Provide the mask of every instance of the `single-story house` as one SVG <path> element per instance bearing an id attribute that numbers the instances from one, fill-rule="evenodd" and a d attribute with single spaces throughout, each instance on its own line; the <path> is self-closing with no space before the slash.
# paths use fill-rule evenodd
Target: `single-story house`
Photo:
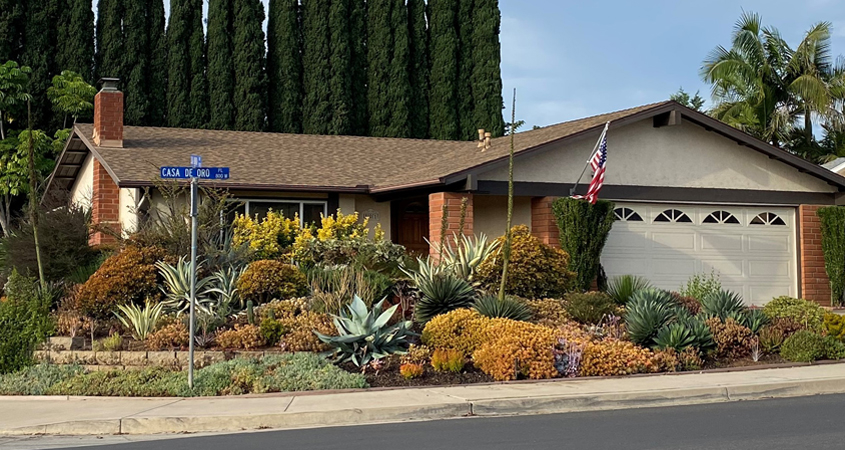
<path id="1" fill-rule="evenodd" d="M 607 171 L 601 197 L 616 202 L 617 219 L 601 260 L 608 275 L 634 274 L 644 276 L 661 288 L 676 289 L 695 273 L 717 271 L 724 287 L 739 292 L 748 303 L 760 304 L 780 295 L 799 296 L 827 304 L 831 296 L 821 251 L 819 221 L 815 212 L 820 206 L 842 204 L 845 177 L 795 156 L 675 102 L 667 101 L 577 120 L 516 134 L 514 224 L 525 224 L 545 243 L 557 244 L 559 233 L 551 208 L 554 199 L 567 195 L 581 172 L 605 123 L 609 122 Z M 416 252 L 429 252 L 425 238 L 438 243 L 444 209 L 450 229 L 457 229 L 462 198 L 469 199 L 465 232 L 499 236 L 505 231 L 509 137 L 494 138 L 487 149 L 471 142 L 289 134 L 123 126 L 123 95 L 111 81 L 96 95 L 94 124 L 76 124 L 50 180 L 49 189 L 68 194 L 73 202 L 89 202 L 95 223 L 115 227 L 128 234 L 136 227 L 143 202 L 156 204 L 156 195 L 146 199 L 142 192 L 156 184 L 161 166 L 186 166 L 192 154 L 202 155 L 205 167 L 231 167 L 231 179 L 206 184 L 225 189 L 244 202 L 241 211 L 253 215 L 272 209 L 310 221 L 335 211 L 354 212 L 382 225 L 390 239 Z M 92 244 L 104 243 L 109 237 L 98 232 L 91 237 Z M 589 181 L 588 172 L 578 191 L 583 194 Z"/>

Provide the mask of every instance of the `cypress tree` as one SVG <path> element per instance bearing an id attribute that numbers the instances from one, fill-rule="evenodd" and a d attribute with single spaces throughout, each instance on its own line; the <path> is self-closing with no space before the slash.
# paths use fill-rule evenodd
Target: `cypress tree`
<path id="1" fill-rule="evenodd" d="M 352 133 L 351 109 L 352 99 L 352 70 L 350 25 L 349 20 L 351 11 L 350 6 L 350 0 L 330 0 L 329 20 L 330 42 L 330 77 L 328 81 L 331 100 L 331 122 L 327 133 L 338 135 L 347 135 Z"/>
<path id="2" fill-rule="evenodd" d="M 233 129 L 235 112 L 234 105 L 234 88 L 233 37 L 234 0 L 210 0 L 209 5 L 208 28 L 208 76 L 210 107 L 210 129 Z"/>
<path id="3" fill-rule="evenodd" d="M 94 49 L 94 15 L 90 1 L 82 0 L 67 0 L 59 16 L 57 64 L 59 71 L 70 70 L 80 74 L 85 81 L 93 83 Z"/>
<path id="4" fill-rule="evenodd" d="M 391 113 L 387 136 L 404 138 L 410 136 L 409 112 L 411 89 L 409 73 L 410 50 L 409 43 L 409 26 L 407 9 L 404 0 L 391 0 L 391 30 L 393 34 L 393 51 L 390 64 L 389 79 L 389 93 L 388 100 L 391 106 Z"/>
<path id="5" fill-rule="evenodd" d="M 409 32 L 409 78 L 410 88 L 409 109 L 410 137 L 423 139 L 428 137 L 429 129 L 429 77 L 428 48 L 427 43 L 428 35 L 424 0 L 408 0 Z"/>
<path id="6" fill-rule="evenodd" d="M 459 130 L 457 92 L 458 74 L 458 38 L 456 26 L 457 12 L 457 0 L 429 0 L 430 48 L 431 62 L 430 85 L 430 133 L 432 138 L 450 140 L 458 139 Z"/>
<path id="7" fill-rule="evenodd" d="M 500 66 L 501 62 L 501 49 L 499 37 L 501 22 L 501 15 L 498 4 L 498 0 L 475 0 L 477 11 L 473 20 L 473 71 L 471 79 L 473 97 L 475 106 L 474 113 L 474 122 L 477 126 L 491 132 L 494 137 L 502 136 L 504 132 L 504 120 L 502 114 L 503 99 L 502 94 L 502 82 Z"/>
<path id="8" fill-rule="evenodd" d="M 127 1 L 126 5 L 124 21 L 125 51 L 124 93 L 125 111 L 124 121 L 128 125 L 142 126 L 148 124 L 148 111 L 150 107 L 150 86 L 149 82 L 150 66 L 150 32 L 147 19 L 148 5 L 147 1 Z"/>
<path id="9" fill-rule="evenodd" d="M 303 82 L 304 90 L 303 113 L 303 132 L 309 134 L 328 134 L 332 116 L 331 109 L 332 105 L 331 91 L 326 81 L 331 78 L 330 57 L 331 59 L 329 23 L 330 0 L 306 0 L 303 5 Z"/>
<path id="10" fill-rule="evenodd" d="M 191 70 L 190 45 L 190 24 L 192 16 L 191 6 L 188 0 L 170 0 L 170 16 L 167 27 L 166 38 L 168 49 L 167 124 L 172 127 L 188 127 L 191 112 L 190 103 Z"/>
<path id="11" fill-rule="evenodd" d="M 268 86 L 268 125 L 270 131 L 290 133 L 300 133 L 302 129 L 302 56 L 301 52 L 302 40 L 298 0 L 270 0 L 268 14 L 268 45 L 267 64 Z"/>
<path id="12" fill-rule="evenodd" d="M 148 115 L 148 125 L 155 126 L 163 126 L 165 122 L 166 102 L 166 80 L 167 62 L 164 5 L 162 0 L 147 0 L 149 4 L 148 16 L 150 60 L 149 89 L 150 105 Z"/>
<path id="13" fill-rule="evenodd" d="M 96 74 L 94 78 L 115 77 L 124 79 L 124 40 L 122 24 L 124 12 L 122 0 L 99 0 L 96 28 Z"/>
<path id="14" fill-rule="evenodd" d="M 367 82 L 368 73 L 367 50 L 367 4 L 365 0 L 351 0 L 350 26 L 351 44 L 351 64 L 352 104 L 350 114 L 353 135 L 368 135 L 368 115 Z"/>
<path id="15" fill-rule="evenodd" d="M 18 60 L 19 58 L 23 43 L 23 31 L 22 27 L 24 11 L 23 0 L 0 0 L 0 64 L 4 63 L 9 60 Z"/>
<path id="16" fill-rule="evenodd" d="M 457 31 L 459 43 L 458 50 L 458 76 L 456 96 L 457 100 L 459 128 L 458 140 L 472 140 L 477 139 L 478 124 L 474 121 L 474 111 L 475 107 L 472 92 L 473 54 L 473 17 L 476 13 L 474 0 L 459 0 L 457 24 Z"/>
<path id="17" fill-rule="evenodd" d="M 32 70 L 28 87 L 32 97 L 32 115 L 34 126 L 38 128 L 50 128 L 50 122 L 52 106 L 46 95 L 47 88 L 51 85 L 53 76 L 59 73 L 55 61 L 58 40 L 56 23 L 58 19 L 59 5 L 58 0 L 29 0 L 25 3 L 24 40 L 23 53 L 21 59 L 22 65 L 29 66 Z"/>
<path id="18" fill-rule="evenodd" d="M 201 128 L 207 126 L 209 119 L 209 112 L 208 83 L 206 73 L 207 59 L 206 54 L 207 50 L 204 32 L 202 12 L 203 8 L 203 0 L 191 0 L 192 19 L 190 23 L 189 49 L 190 61 L 190 120 L 188 125 L 193 128 Z"/>
<path id="19" fill-rule="evenodd" d="M 264 16 L 263 5 L 260 0 L 235 0 L 234 19 L 234 51 L 233 58 L 235 69 L 235 87 L 234 94 L 235 116 L 235 129 L 249 131 L 260 131 L 264 129 L 265 117 L 264 101 L 266 97 L 265 60 L 264 33 L 262 27 Z"/>
<path id="20" fill-rule="evenodd" d="M 369 127 L 370 136 L 390 136 L 391 110 L 393 106 L 390 102 L 390 91 L 391 61 L 394 53 L 393 42 L 391 13 L 393 0 L 369 0 L 368 5 L 368 64 L 369 68 L 368 85 Z"/>

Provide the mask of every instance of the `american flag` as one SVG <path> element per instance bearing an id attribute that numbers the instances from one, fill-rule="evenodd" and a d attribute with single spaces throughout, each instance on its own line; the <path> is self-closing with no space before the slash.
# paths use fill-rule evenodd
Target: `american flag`
<path id="1" fill-rule="evenodd" d="M 580 199 L 584 199 L 594 205 L 597 201 L 599 192 L 603 185 L 606 167 L 607 155 L 607 147 L 606 130 L 605 130 L 597 150 L 590 160 L 589 163 L 593 171 L 593 177 L 589 185 L 586 195 L 582 196 L 573 196 L 573 198 Z"/>

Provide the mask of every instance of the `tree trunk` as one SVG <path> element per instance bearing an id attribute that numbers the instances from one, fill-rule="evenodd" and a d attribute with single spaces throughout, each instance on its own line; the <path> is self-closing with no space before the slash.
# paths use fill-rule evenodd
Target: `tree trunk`
<path id="1" fill-rule="evenodd" d="M 804 120 L 805 134 L 806 142 L 808 145 L 812 143 L 813 139 L 813 130 L 811 113 L 809 108 L 805 108 Z"/>
<path id="2" fill-rule="evenodd" d="M 3 236 L 5 237 L 10 235 L 11 213 L 10 215 L 11 201 L 11 196 L 7 194 L 3 196 L 2 203 L 0 203 L 0 228 L 2 228 Z"/>
<path id="3" fill-rule="evenodd" d="M 30 187 L 29 199 L 30 207 L 30 213 L 33 230 L 33 234 L 40 284 L 42 289 L 46 289 L 46 279 L 44 273 L 39 241 L 38 230 L 38 199 L 36 174 L 34 160 L 34 142 L 31 109 L 31 101 L 27 101 L 28 112 L 29 136 L 29 148 L 28 155 Z"/>

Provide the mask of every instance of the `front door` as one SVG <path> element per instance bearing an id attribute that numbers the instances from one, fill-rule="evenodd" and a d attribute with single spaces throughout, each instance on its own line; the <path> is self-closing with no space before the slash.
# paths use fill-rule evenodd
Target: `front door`
<path id="1" fill-rule="evenodd" d="M 392 236 L 395 243 L 402 245 L 406 248 L 409 253 L 421 256 L 425 256 L 429 254 L 429 246 L 425 239 L 429 234 L 429 225 L 428 200 L 425 196 L 420 198 L 408 199 L 394 201 L 391 206 L 392 210 Z"/>

